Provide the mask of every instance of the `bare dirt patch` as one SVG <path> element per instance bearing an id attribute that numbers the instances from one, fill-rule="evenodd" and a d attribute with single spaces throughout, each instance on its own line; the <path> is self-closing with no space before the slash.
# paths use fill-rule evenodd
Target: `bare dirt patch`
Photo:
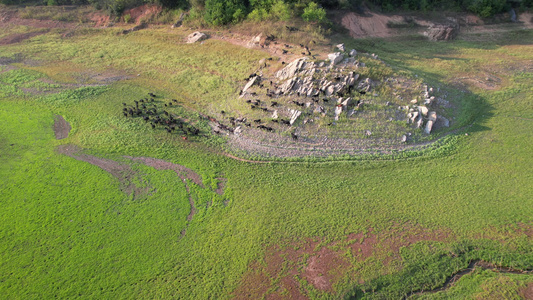
<path id="1" fill-rule="evenodd" d="M 155 5 L 151 5 L 147 4 L 141 6 L 129 9 L 125 11 L 124 11 L 123 15 L 130 15 L 131 19 L 130 23 L 131 22 L 138 24 L 154 15 L 158 14 L 162 11 L 162 7 Z"/>
<path id="2" fill-rule="evenodd" d="M 147 157 L 136 157 L 126 156 L 124 157 L 135 161 L 140 162 L 146 165 L 153 167 L 158 170 L 174 170 L 180 178 L 184 181 L 188 179 L 203 188 L 204 186 L 202 182 L 201 176 L 192 170 L 184 166 L 177 164 L 165 161 L 165 160 Z"/>
<path id="3" fill-rule="evenodd" d="M 218 195 L 222 195 L 224 194 L 224 190 L 226 185 L 227 179 L 222 177 L 217 177 L 216 179 L 218 180 L 217 184 L 217 188 L 215 189 L 215 193 L 220 194 Z"/>
<path id="4" fill-rule="evenodd" d="M 62 115 L 56 115 L 55 118 L 54 124 L 54 128 L 55 138 L 58 140 L 67 138 L 71 129 L 70 123 L 65 120 Z"/>
<path id="5" fill-rule="evenodd" d="M 404 20 L 402 16 L 395 15 L 389 16 L 381 14 L 369 12 L 362 14 L 351 12 L 343 16 L 341 20 L 342 25 L 349 30 L 349 34 L 354 38 L 373 37 L 389 37 L 397 34 L 397 30 L 390 28 L 387 24 L 394 23 L 399 23 Z"/>
<path id="6" fill-rule="evenodd" d="M 63 154 L 78 160 L 86 162 L 99 167 L 113 176 L 118 179 L 121 185 L 121 190 L 127 194 L 139 195 L 147 193 L 149 189 L 148 187 L 141 188 L 136 186 L 132 181 L 136 174 L 136 172 L 128 165 L 120 163 L 115 161 L 94 156 L 82 153 L 82 149 L 74 145 L 59 145 L 56 150 L 58 153 Z"/>
<path id="7" fill-rule="evenodd" d="M 533 281 L 526 286 L 526 287 L 519 291 L 519 295 L 525 299 L 529 300 L 533 300 Z"/>
<path id="8" fill-rule="evenodd" d="M 372 257 L 382 260 L 386 265 L 394 259 L 400 259 L 399 253 L 400 248 L 408 246 L 420 241 L 441 241 L 453 239 L 453 234 L 445 230 L 432 230 L 409 224 L 393 224 L 389 230 L 378 233 L 374 233 L 372 229 L 365 233 L 353 233 L 348 235 L 343 239 L 319 246 L 324 239 L 309 239 L 298 242 L 288 242 L 285 246 L 273 245 L 266 248 L 263 263 L 253 262 L 244 276 L 240 285 L 234 292 L 235 297 L 240 299 L 265 297 L 269 299 L 287 298 L 289 293 L 293 299 L 307 298 L 309 292 L 306 286 L 301 285 L 300 280 L 304 280 L 316 290 L 336 294 L 335 285 L 347 276 L 356 282 L 360 280 L 359 275 L 355 273 L 352 261 L 363 262 Z M 266 289 L 263 278 L 271 278 Z M 252 295 L 250 291 L 255 291 Z"/>
<path id="9" fill-rule="evenodd" d="M 1 39 L 0 40 L 0 45 L 7 45 L 21 42 L 27 39 L 29 39 L 36 36 L 44 34 L 48 32 L 48 29 L 44 31 L 33 32 L 27 33 L 13 34 L 8 36 Z"/>

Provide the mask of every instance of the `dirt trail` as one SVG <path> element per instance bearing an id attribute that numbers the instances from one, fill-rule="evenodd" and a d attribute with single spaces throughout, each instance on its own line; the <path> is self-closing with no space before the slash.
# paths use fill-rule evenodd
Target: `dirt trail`
<path id="1" fill-rule="evenodd" d="M 118 179 L 121 185 L 121 190 L 127 194 L 139 195 L 147 192 L 149 188 L 148 187 L 142 188 L 137 187 L 132 181 L 137 172 L 132 170 L 130 166 L 115 161 L 94 156 L 82 153 L 82 149 L 74 145 L 59 145 L 56 150 L 58 153 L 63 154 L 78 160 L 86 162 L 99 167 L 113 176 Z"/>
<path id="2" fill-rule="evenodd" d="M 190 212 L 187 218 L 188 223 L 186 228 L 182 230 L 181 237 L 183 237 L 186 233 L 189 223 L 197 212 L 197 208 L 195 206 L 194 200 L 191 193 L 189 185 L 187 183 L 187 178 L 199 186 L 204 188 L 202 181 L 201 176 L 192 170 L 184 166 L 177 164 L 165 161 L 165 160 L 147 157 L 139 157 L 123 156 L 133 161 L 140 162 L 146 165 L 154 168 L 158 170 L 171 170 L 175 171 L 179 178 L 181 179 L 185 186 L 190 206 L 191 207 Z"/>

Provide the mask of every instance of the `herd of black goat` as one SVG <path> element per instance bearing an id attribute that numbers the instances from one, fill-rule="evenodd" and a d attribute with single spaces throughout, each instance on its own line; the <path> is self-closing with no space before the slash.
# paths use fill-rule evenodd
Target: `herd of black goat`
<path id="1" fill-rule="evenodd" d="M 189 136 L 195 136 L 199 135 L 200 131 L 199 129 L 169 111 L 173 106 L 178 106 L 178 101 L 173 99 L 167 103 L 161 100 L 156 100 L 157 96 L 153 93 L 148 93 L 148 97 L 143 98 L 139 100 L 133 100 L 134 104 L 123 103 L 122 112 L 124 117 L 141 118 L 154 129 L 161 128 L 172 134 L 174 132 L 184 134 L 183 139 L 185 139 Z"/>

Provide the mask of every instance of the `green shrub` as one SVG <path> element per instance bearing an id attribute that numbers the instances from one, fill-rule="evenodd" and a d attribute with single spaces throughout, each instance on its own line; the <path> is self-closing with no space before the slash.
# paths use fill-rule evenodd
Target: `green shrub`
<path id="1" fill-rule="evenodd" d="M 506 0 L 471 0 L 466 2 L 466 8 L 470 11 L 480 16 L 485 18 L 493 16 L 495 14 L 500 13 L 505 11 L 507 7 Z"/>
<path id="2" fill-rule="evenodd" d="M 126 23 L 130 23 L 131 19 L 131 15 L 129 14 L 125 14 L 123 18 L 124 18 L 124 22 Z"/>
<path id="3" fill-rule="evenodd" d="M 318 7 L 318 5 L 314 2 L 310 2 L 306 8 L 305 8 L 301 18 L 308 22 L 313 22 L 324 23 L 326 20 L 326 11 L 322 8 Z"/>

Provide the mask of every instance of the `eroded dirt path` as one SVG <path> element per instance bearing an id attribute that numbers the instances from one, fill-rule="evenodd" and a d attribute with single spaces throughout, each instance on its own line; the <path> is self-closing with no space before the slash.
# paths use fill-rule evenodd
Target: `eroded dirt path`
<path id="1" fill-rule="evenodd" d="M 139 195 L 147 192 L 148 187 L 142 188 L 136 186 L 132 181 L 136 174 L 136 172 L 128 165 L 124 164 L 108 159 L 98 157 L 82 153 L 82 149 L 77 146 L 76 145 L 59 145 L 56 150 L 58 153 L 63 154 L 78 160 L 86 162 L 99 167 L 113 176 L 118 179 L 121 185 L 121 190 L 127 194 Z"/>

